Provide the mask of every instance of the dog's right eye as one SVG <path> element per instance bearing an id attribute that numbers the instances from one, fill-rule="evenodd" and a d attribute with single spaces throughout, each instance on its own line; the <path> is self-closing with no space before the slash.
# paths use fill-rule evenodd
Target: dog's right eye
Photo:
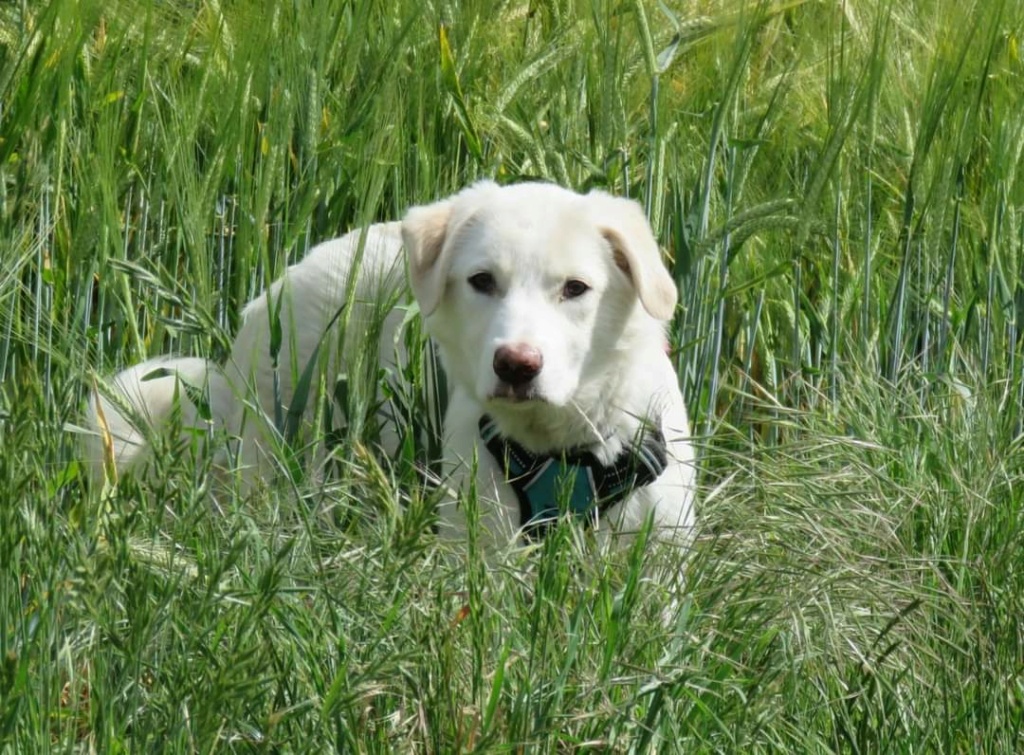
<path id="1" fill-rule="evenodd" d="M 468 282 L 473 289 L 481 294 L 490 295 L 494 293 L 497 287 L 494 276 L 488 272 L 479 272 L 469 277 Z"/>

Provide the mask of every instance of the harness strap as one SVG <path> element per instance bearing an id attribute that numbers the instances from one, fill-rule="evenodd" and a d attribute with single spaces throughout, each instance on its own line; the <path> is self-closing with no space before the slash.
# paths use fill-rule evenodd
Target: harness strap
<path id="1" fill-rule="evenodd" d="M 520 505 L 520 524 L 527 540 L 540 540 L 563 512 L 581 518 L 586 526 L 592 526 L 600 515 L 627 498 L 637 489 L 654 482 L 667 467 L 667 448 L 663 435 L 654 424 L 645 423 L 638 439 L 626 447 L 610 465 L 602 465 L 594 454 L 580 450 L 569 450 L 559 456 L 533 454 L 513 440 L 500 435 L 493 419 L 485 415 L 478 421 L 481 438 L 488 450 L 504 471 L 506 480 L 515 492 Z"/>

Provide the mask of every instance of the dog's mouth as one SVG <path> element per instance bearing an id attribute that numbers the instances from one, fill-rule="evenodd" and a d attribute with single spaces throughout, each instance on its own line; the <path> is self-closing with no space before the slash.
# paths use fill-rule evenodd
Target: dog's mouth
<path id="1" fill-rule="evenodd" d="M 499 382 L 489 396 L 487 401 L 495 401 L 506 404 L 547 403 L 547 399 L 542 395 L 532 383 L 520 384 L 514 384 Z"/>

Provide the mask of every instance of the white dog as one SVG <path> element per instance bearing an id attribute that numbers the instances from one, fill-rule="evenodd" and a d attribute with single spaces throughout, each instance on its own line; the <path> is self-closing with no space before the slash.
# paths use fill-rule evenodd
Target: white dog
<path id="1" fill-rule="evenodd" d="M 426 330 L 438 348 L 450 392 L 444 423 L 443 475 L 452 491 L 466 491 L 474 472 L 481 536 L 493 547 L 542 535 L 551 520 L 567 510 L 611 530 L 634 532 L 650 516 L 660 538 L 685 541 L 691 530 L 694 477 L 687 414 L 666 349 L 665 325 L 674 312 L 678 293 L 639 205 L 595 190 L 584 196 L 549 184 L 531 183 L 502 187 L 486 180 L 436 204 L 412 208 L 402 223 L 379 224 L 318 246 L 245 309 L 243 323 L 225 368 L 195 358 L 151 360 L 122 372 L 113 381 L 114 395 L 90 403 L 91 422 L 97 431 L 91 457 L 100 471 L 105 452 L 121 471 L 142 464 L 148 450 L 138 418 L 158 428 L 178 405 L 184 427 L 201 424 L 194 391 L 205 390 L 213 420 L 235 438 L 236 458 L 222 457 L 249 483 L 274 475 L 284 423 L 310 422 L 313 402 L 300 413 L 287 411 L 303 374 L 314 364 L 319 382 L 331 387 L 339 375 L 376 379 L 368 364 L 399 365 L 406 357 L 402 340 L 394 335 L 410 314 L 401 304 L 407 276 Z M 440 533 L 464 538 L 468 524 L 457 494 L 439 509 Z M 395 443 L 395 434 L 383 427 L 384 446 Z"/>

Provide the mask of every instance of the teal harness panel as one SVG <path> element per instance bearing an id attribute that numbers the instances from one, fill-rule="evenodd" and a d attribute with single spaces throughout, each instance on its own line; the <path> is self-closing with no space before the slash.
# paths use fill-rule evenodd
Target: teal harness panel
<path id="1" fill-rule="evenodd" d="M 493 420 L 485 415 L 479 422 L 481 437 L 489 451 L 504 471 L 506 480 L 515 492 L 520 504 L 521 524 L 527 539 L 539 539 L 563 513 L 582 519 L 587 526 L 592 525 L 601 513 L 624 500 L 638 488 L 651 483 L 665 470 L 667 459 L 667 448 L 660 430 L 653 426 L 646 426 L 637 442 L 627 447 L 611 465 L 602 465 L 594 455 L 585 451 L 569 451 L 559 456 L 533 454 L 514 441 L 500 435 Z"/>

